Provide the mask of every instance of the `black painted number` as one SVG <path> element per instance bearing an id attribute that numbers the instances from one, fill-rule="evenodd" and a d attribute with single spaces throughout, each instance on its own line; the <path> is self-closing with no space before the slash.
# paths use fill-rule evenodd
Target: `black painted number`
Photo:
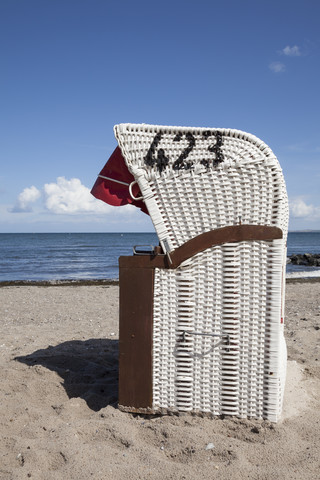
<path id="1" fill-rule="evenodd" d="M 161 174 L 169 165 L 170 161 L 163 148 L 158 148 L 163 135 L 160 131 L 155 136 L 145 157 L 144 156 L 145 164 L 151 167 L 155 166 Z M 203 132 L 202 136 L 202 140 L 208 140 L 211 136 L 213 142 L 212 144 L 210 139 L 210 144 L 207 149 L 211 154 L 215 154 L 213 158 L 205 158 L 199 162 L 207 168 L 211 166 L 215 167 L 225 159 L 221 148 L 223 144 L 223 135 L 219 132 L 213 132 L 208 130 Z M 179 133 L 174 136 L 173 141 L 176 142 L 180 142 L 184 136 L 188 142 L 188 144 L 183 150 L 177 159 L 173 162 L 172 167 L 173 170 L 182 170 L 180 169 L 191 170 L 195 164 L 192 160 L 187 161 L 188 157 L 196 145 L 196 140 L 194 136 L 190 131 L 186 133 Z"/>
<path id="2" fill-rule="evenodd" d="M 157 133 L 153 140 L 153 141 L 150 147 L 144 160 L 147 165 L 152 166 L 156 165 L 157 168 L 160 173 L 160 175 L 165 168 L 166 168 L 169 163 L 169 159 L 168 158 L 165 154 L 164 150 L 161 147 L 157 152 L 157 156 L 155 156 L 155 152 L 160 142 L 162 137 L 162 133 Z"/>
<path id="3" fill-rule="evenodd" d="M 179 156 L 178 158 L 173 164 L 172 168 L 175 170 L 185 169 L 187 170 L 192 168 L 193 164 L 193 162 L 186 162 L 186 160 L 191 152 L 194 148 L 196 143 L 195 139 L 192 133 L 189 132 L 185 134 L 185 135 L 188 142 L 188 145 Z M 182 139 L 183 135 L 181 134 L 177 134 L 174 139 L 174 141 L 178 142 Z"/>

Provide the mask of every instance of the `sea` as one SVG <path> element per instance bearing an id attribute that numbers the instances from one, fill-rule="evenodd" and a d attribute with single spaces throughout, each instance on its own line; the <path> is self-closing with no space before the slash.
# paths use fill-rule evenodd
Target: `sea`
<path id="1" fill-rule="evenodd" d="M 132 255 L 134 246 L 142 246 L 146 248 L 151 245 L 158 245 L 157 235 L 153 233 L 2 233 L 0 237 L 0 282 L 23 281 L 45 281 L 76 280 L 80 281 L 97 280 L 118 280 L 118 256 Z M 315 232 L 290 232 L 288 236 L 288 256 L 293 254 L 320 253 L 320 231 Z M 297 266 L 287 263 L 287 278 L 299 278 L 320 277 L 320 267 Z"/>

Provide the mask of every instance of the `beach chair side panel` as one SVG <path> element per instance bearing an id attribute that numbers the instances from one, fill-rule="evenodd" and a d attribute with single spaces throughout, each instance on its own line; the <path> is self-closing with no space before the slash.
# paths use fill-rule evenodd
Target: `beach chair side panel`
<path id="1" fill-rule="evenodd" d="M 153 409 L 162 408 L 184 411 L 206 412 L 217 415 L 228 414 L 243 417 L 266 418 L 276 421 L 281 411 L 283 383 L 281 365 L 286 362 L 282 355 L 281 298 L 274 298 L 273 289 L 279 289 L 282 281 L 281 264 L 277 269 L 271 264 L 282 255 L 282 240 L 269 242 L 245 242 L 214 247 L 197 256 L 189 267 L 171 271 L 156 269 L 155 278 L 154 317 L 153 372 Z M 270 260 L 261 265 L 261 256 Z M 225 341 L 228 335 L 229 342 Z"/>

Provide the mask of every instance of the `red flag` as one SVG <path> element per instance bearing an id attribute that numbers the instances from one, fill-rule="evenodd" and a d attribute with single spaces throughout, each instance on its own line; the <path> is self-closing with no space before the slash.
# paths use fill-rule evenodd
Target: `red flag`
<path id="1" fill-rule="evenodd" d="M 134 200 L 129 193 L 129 185 L 136 180 L 135 179 L 128 169 L 119 147 L 116 148 L 104 167 L 101 171 L 91 191 L 92 195 L 110 205 L 117 206 L 131 204 L 141 209 L 144 213 L 149 214 L 144 202 L 141 200 Z M 132 192 L 135 197 L 141 196 L 138 185 L 135 183 L 132 188 Z"/>

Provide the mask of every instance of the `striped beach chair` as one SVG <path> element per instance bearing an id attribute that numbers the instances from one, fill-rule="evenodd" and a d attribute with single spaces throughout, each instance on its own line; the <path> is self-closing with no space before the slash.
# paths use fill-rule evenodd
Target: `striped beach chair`
<path id="1" fill-rule="evenodd" d="M 115 125 L 114 131 L 129 171 L 140 190 L 138 201 L 143 201 L 150 215 L 161 245 L 149 254 L 120 258 L 120 370 L 119 405 L 123 410 L 147 413 L 188 412 L 266 419 L 277 422 L 281 414 L 286 371 L 286 347 L 283 333 L 286 248 L 288 221 L 288 202 L 283 174 L 277 159 L 268 146 L 253 135 L 233 129 L 176 127 L 132 124 Z"/>

